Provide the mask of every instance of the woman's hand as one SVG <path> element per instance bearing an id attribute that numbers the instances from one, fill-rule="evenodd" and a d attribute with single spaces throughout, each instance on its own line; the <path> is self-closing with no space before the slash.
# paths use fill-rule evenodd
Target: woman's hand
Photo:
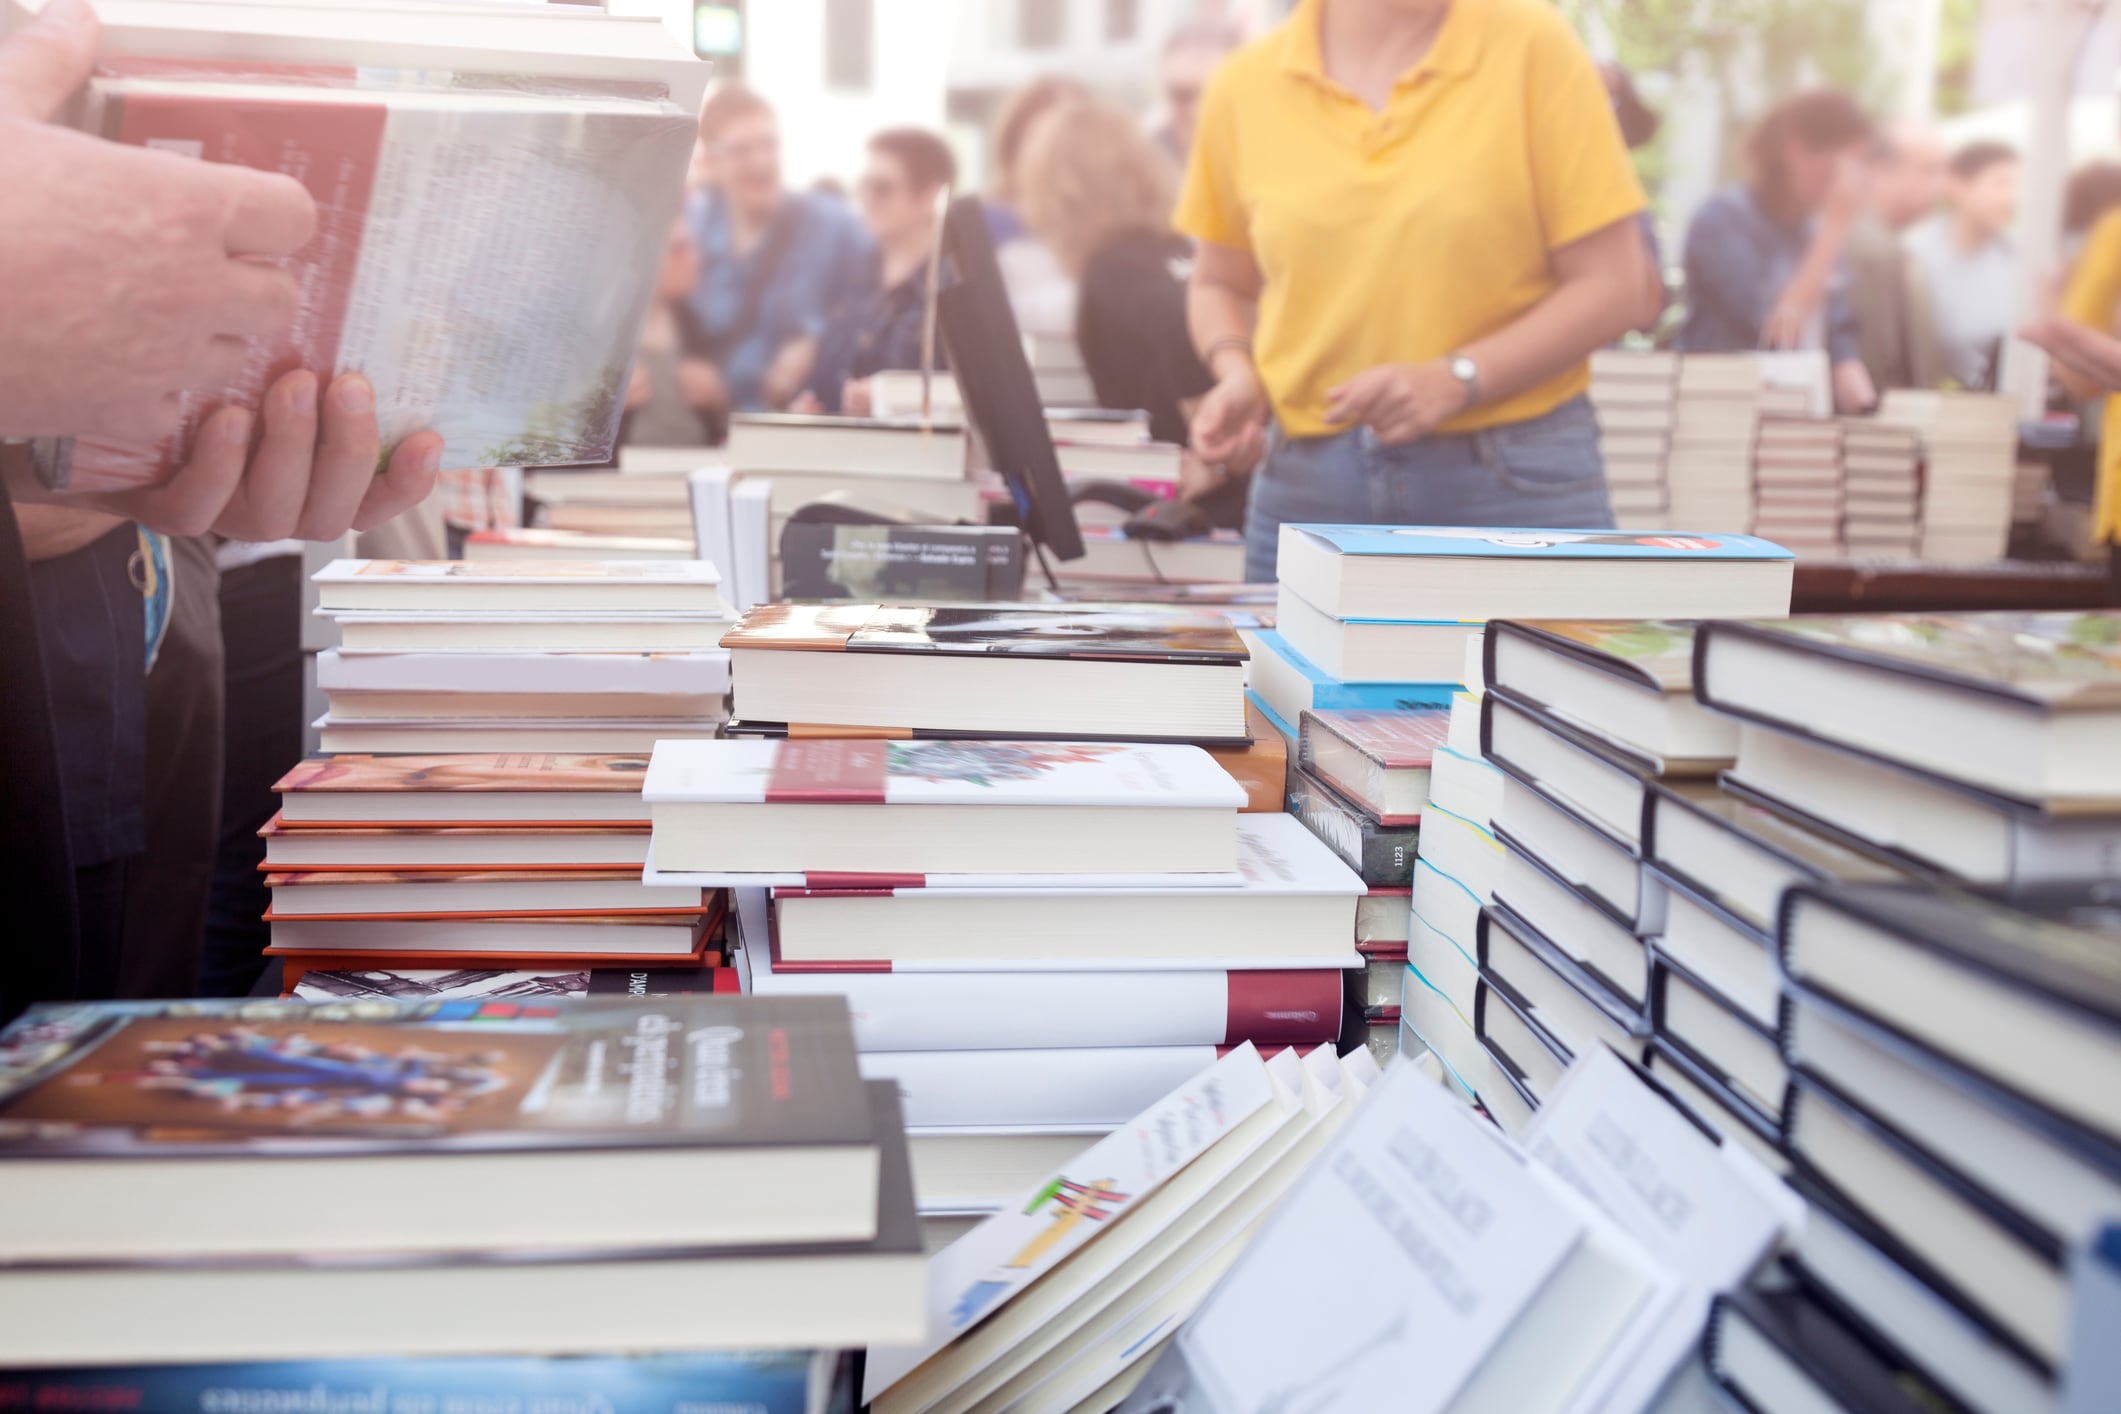
<path id="1" fill-rule="evenodd" d="M 1836 410 L 1845 415 L 1856 415 L 1870 412 L 1878 402 L 1878 394 L 1866 366 L 1859 360 L 1850 359 L 1837 364 L 1832 368 L 1832 391 Z"/>
<path id="2" fill-rule="evenodd" d="M 2020 337 L 2042 349 L 2066 368 L 2108 390 L 2121 388 L 2121 340 L 2060 317 L 2048 316 L 2030 323 L 2019 331 Z"/>
<path id="3" fill-rule="evenodd" d="M 233 539 L 261 542 L 282 539 L 329 540 L 388 521 L 425 499 L 433 487 L 444 446 L 440 435 L 424 431 L 401 442 L 379 475 L 380 439 L 371 385 L 359 373 L 341 376 L 319 398 L 319 379 L 300 369 L 278 378 L 262 402 L 263 427 L 254 447 L 252 433 L 259 417 L 243 407 L 225 407 L 206 419 L 197 432 L 188 462 L 163 486 L 78 499 L 172 535 L 196 535 L 210 530 Z"/>
<path id="4" fill-rule="evenodd" d="M 1339 426 L 1369 426 L 1379 442 L 1388 445 L 1414 442 L 1434 432 L 1445 421 L 1467 409 L 1471 395 L 1466 383 L 1454 376 L 1443 359 L 1415 364 L 1393 364 L 1376 366 L 1328 392 L 1327 419 Z"/>
<path id="5" fill-rule="evenodd" d="M 1269 403 L 1255 368 L 1233 355 L 1225 361 L 1228 369 L 1199 403 L 1190 426 L 1192 450 L 1206 463 L 1228 465 L 1253 465 L 1263 456 Z"/>

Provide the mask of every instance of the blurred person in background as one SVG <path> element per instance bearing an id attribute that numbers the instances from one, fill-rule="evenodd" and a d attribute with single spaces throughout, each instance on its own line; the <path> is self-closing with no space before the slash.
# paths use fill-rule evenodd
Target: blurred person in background
<path id="1" fill-rule="evenodd" d="M 1033 129 L 1043 117 L 1064 103 L 1089 98 L 1089 91 L 1074 79 L 1048 74 L 1015 91 L 1003 104 L 993 126 L 989 149 L 991 176 L 985 208 L 989 232 L 1019 330 L 1023 334 L 1052 339 L 1072 339 L 1076 291 L 1051 250 L 1027 229 L 1020 212 L 1020 172 L 1022 152 Z"/>
<path id="2" fill-rule="evenodd" d="M 2054 314 L 2033 322 L 2020 333 L 2055 358 L 2053 373 L 2068 393 L 2089 405 L 2103 398 L 2093 495 L 2090 535 L 2093 544 L 2107 547 L 2111 572 L 2108 602 L 2121 604 L 2121 400 L 2112 395 L 2121 382 L 2121 258 L 2121 209 L 2100 218 L 2085 241 Z"/>
<path id="3" fill-rule="evenodd" d="M 1032 132 L 1021 161 L 1022 213 L 1029 227 L 1052 251 L 1079 291 L 1074 323 L 1078 345 L 1101 406 L 1147 412 L 1154 439 L 1182 446 L 1189 442 L 1189 416 L 1214 381 L 1193 347 L 1186 320 L 1186 285 L 1194 265 L 1193 245 L 1170 225 L 1178 172 L 1130 113 L 1102 100 L 1079 99 L 1057 108 Z M 1210 465 L 1189 454 L 1184 465 L 1180 495 L 1201 504 L 1213 523 L 1234 528 L 1242 524 L 1244 478 L 1250 463 Z"/>
<path id="4" fill-rule="evenodd" d="M 1154 139 L 1172 161 L 1182 167 L 1189 158 L 1196 131 L 1201 100 L 1210 77 L 1223 60 L 1242 44 L 1242 35 L 1236 26 L 1224 21 L 1196 20 L 1174 30 L 1167 38 L 1160 54 L 1158 76 L 1162 107 L 1152 130 Z"/>
<path id="5" fill-rule="evenodd" d="M 1291 521 L 1605 528 L 1613 523 L 1587 390 L 1587 357 L 1641 320 L 1648 259 L 1637 218 L 1646 205 L 1597 68 L 1560 14 L 1537 0 L 1304 0 L 1283 25 L 1231 57 L 1209 83 L 1176 225 L 1200 243 L 1188 295 L 1194 343 L 1217 380 L 1192 418 L 1193 449 L 1212 465 L 1265 456 L 1252 480 L 1246 519 L 1246 579 L 1273 581 L 1280 524 Z"/>
<path id="6" fill-rule="evenodd" d="M 2085 163 L 2072 173 L 2065 188 L 2062 218 L 2063 260 L 2065 270 L 2074 266 L 2081 256 L 2092 233 L 2109 213 L 2121 207 L 2121 162 L 2102 160 Z"/>
<path id="7" fill-rule="evenodd" d="M 956 162 L 944 139 L 923 129 L 905 128 L 884 131 L 869 139 L 866 167 L 856 186 L 862 221 L 876 249 L 870 287 L 848 299 L 834 315 L 821 338 L 816 366 L 796 406 L 800 410 L 867 416 L 872 411 L 866 379 L 881 371 L 921 368 L 930 282 L 929 264 L 938 234 L 939 204 L 956 184 Z"/>
<path id="8" fill-rule="evenodd" d="M 866 286 L 872 250 L 853 213 L 832 197 L 784 190 L 777 118 L 766 100 L 738 82 L 719 85 L 703 106 L 700 123 L 711 172 L 710 186 L 690 197 L 686 219 L 702 261 L 702 275 L 691 302 L 715 377 L 698 403 L 721 430 L 729 412 L 784 408 L 798 395 L 814 370 L 819 340 L 831 311 Z"/>
<path id="9" fill-rule="evenodd" d="M 1835 405 L 1844 413 L 1867 410 L 1877 395 L 1862 359 L 1858 327 L 1848 297 L 1841 255 L 1863 205 L 1872 125 L 1852 97 L 1826 88 L 1796 95 L 1771 108 L 1748 138 L 1749 179 L 1705 201 L 1689 228 L 1685 249 L 1687 315 L 1676 344 L 1684 353 L 1825 349 L 1830 360 Z"/>
<path id="10" fill-rule="evenodd" d="M 1600 73 L 1624 142 L 1631 153 L 1653 142 L 1661 129 L 1662 117 L 1645 103 L 1627 70 L 1615 63 L 1601 64 Z M 1643 331 L 1655 331 L 1671 298 L 1665 275 L 1662 248 L 1657 232 L 1654 213 L 1645 208 L 1638 220 L 1649 258 L 1648 278 L 1645 284 L 1643 313 L 1636 329 Z"/>
<path id="11" fill-rule="evenodd" d="M 1910 259 L 1928 293 L 1939 362 L 1946 377 L 1967 389 L 1991 389 L 2002 342 L 2019 320 L 2017 258 L 2009 233 L 2017 214 L 2021 164 L 2014 149 L 2000 142 L 1980 141 L 1958 150 L 1949 160 L 1945 210 L 1912 229 L 1905 238 Z"/>
<path id="12" fill-rule="evenodd" d="M 1857 328 L 1862 359 L 1875 390 L 1935 387 L 1945 375 L 1939 363 L 1927 282 L 1917 278 L 1903 240 L 1904 233 L 1935 212 L 1946 187 L 1946 160 L 1942 138 L 1931 125 L 1914 119 L 1897 119 L 1878 129 L 1869 152 L 1865 202 L 1851 224 L 1844 254 L 1848 277 L 1848 299 Z"/>
<path id="13" fill-rule="evenodd" d="M 659 273 L 655 299 L 644 322 L 641 341 L 629 385 L 619 439 L 623 445 L 690 446 L 711 442 L 726 408 L 720 376 L 711 358 L 711 344 L 692 306 L 692 297 L 701 284 L 701 257 L 686 221 L 679 220 L 670 232 Z"/>

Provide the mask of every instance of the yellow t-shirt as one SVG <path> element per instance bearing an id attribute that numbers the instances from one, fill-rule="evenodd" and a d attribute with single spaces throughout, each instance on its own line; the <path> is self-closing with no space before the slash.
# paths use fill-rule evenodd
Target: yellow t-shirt
<path id="1" fill-rule="evenodd" d="M 2104 217 L 2089 236 L 2071 278 L 2060 312 L 2065 319 L 2104 334 L 2114 334 L 2121 319 L 2121 212 Z M 2096 542 L 2121 539 L 2121 392 L 2110 392 L 2104 400 L 2094 505 L 2093 538 Z"/>
<path id="2" fill-rule="evenodd" d="M 1596 67 L 1558 12 L 1544 0 L 1455 0 L 1429 55 L 1397 83 L 1384 111 L 1376 113 L 1322 71 L 1318 0 L 1306 0 L 1286 23 L 1227 60 L 1207 89 L 1176 225 L 1195 239 L 1250 253 L 1265 275 L 1254 353 L 1284 432 L 1305 437 L 1337 430 L 1324 417 L 1328 390 L 1372 366 L 1443 358 L 1510 323 L 1554 289 L 1550 252 L 1640 213 L 1646 204 Z M 1513 397 L 1473 409 L 1444 427 L 1463 431 L 1537 417 L 1586 389 L 1589 372 L 1580 365 Z"/>

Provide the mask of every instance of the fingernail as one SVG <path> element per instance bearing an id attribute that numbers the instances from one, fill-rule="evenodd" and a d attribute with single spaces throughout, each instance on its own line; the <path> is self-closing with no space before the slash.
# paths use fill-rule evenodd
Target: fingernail
<path id="1" fill-rule="evenodd" d="M 365 415 L 371 412 L 374 406 L 373 390 L 366 379 L 356 375 L 341 381 L 332 394 L 334 404 L 340 411 L 350 415 Z"/>
<path id="2" fill-rule="evenodd" d="M 284 396 L 284 401 L 290 413 L 315 415 L 320 386 L 313 375 L 301 374 L 289 380 L 287 392 Z"/>
<path id="3" fill-rule="evenodd" d="M 225 411 L 218 420 L 218 433 L 224 442 L 234 446 L 248 447 L 252 425 L 252 415 L 247 409 L 233 408 Z"/>
<path id="4" fill-rule="evenodd" d="M 423 453 L 419 460 L 419 468 L 423 477 L 439 474 L 445 445 L 437 441 Z"/>

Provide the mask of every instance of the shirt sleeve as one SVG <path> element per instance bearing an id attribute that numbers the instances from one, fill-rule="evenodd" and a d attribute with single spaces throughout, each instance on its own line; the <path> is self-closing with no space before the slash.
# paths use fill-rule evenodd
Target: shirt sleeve
<path id="1" fill-rule="evenodd" d="M 1226 62 L 1210 81 L 1203 96 L 1196 134 L 1174 219 L 1176 229 L 1195 240 L 1250 253 L 1253 245 L 1237 182 L 1238 138 L 1236 124 L 1246 69 L 1241 62 Z"/>
<path id="2" fill-rule="evenodd" d="M 2113 333 L 2117 315 L 2121 313 L 2121 212 L 2103 218 L 2088 240 L 2067 286 L 2059 313 L 2072 322 L 2102 333 Z"/>
<path id="3" fill-rule="evenodd" d="M 1643 211 L 1648 204 L 1596 66 L 1559 13 L 1543 16 L 1539 32 L 1530 43 L 1525 76 L 1529 142 L 1535 197 L 1549 250 L 1561 248 Z"/>
<path id="4" fill-rule="evenodd" d="M 1728 349 L 1703 349 L 1695 351 L 1735 351 L 1756 347 L 1766 313 L 1766 297 L 1759 256 L 1750 233 L 1727 198 L 1713 198 L 1699 209 L 1688 229 L 1683 256 L 1687 302 L 1697 317 L 1706 316 L 1705 322 L 1735 338 L 1742 332 L 1743 341 Z"/>

